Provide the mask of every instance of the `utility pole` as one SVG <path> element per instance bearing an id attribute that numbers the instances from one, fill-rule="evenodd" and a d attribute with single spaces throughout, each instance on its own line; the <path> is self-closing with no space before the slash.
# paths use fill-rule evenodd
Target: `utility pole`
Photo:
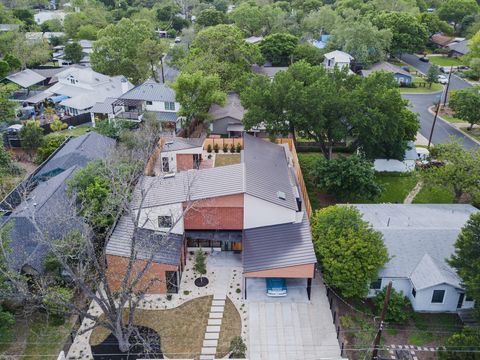
<path id="1" fill-rule="evenodd" d="M 453 64 L 450 69 L 448 80 L 446 87 L 445 95 L 444 100 L 444 104 L 443 104 L 445 108 L 447 101 L 448 93 L 451 77 L 453 70 Z"/>
<path id="2" fill-rule="evenodd" d="M 381 317 L 378 331 L 374 341 L 374 349 L 372 355 L 372 360 L 378 360 L 378 351 L 380 343 L 382 331 L 384 326 L 384 319 L 388 308 L 388 304 L 389 304 L 392 285 L 392 284 L 391 280 L 388 285 L 381 314 Z"/>
<path id="3" fill-rule="evenodd" d="M 439 99 L 437 105 L 435 114 L 431 130 L 428 141 L 428 145 L 427 148 L 430 149 L 431 142 L 432 140 L 433 134 L 437 119 L 440 107 L 441 101 L 441 99 Z"/>

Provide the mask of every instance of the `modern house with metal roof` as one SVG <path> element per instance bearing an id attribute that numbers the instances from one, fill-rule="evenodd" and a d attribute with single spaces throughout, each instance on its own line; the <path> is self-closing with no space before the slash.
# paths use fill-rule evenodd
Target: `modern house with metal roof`
<path id="1" fill-rule="evenodd" d="M 159 121 L 163 123 L 172 130 L 178 130 L 181 126 L 177 115 L 180 105 L 176 100 L 175 91 L 166 85 L 150 79 L 135 87 L 118 97 L 116 101 L 112 103 L 112 113 L 117 114 L 115 117 L 136 121 L 141 121 L 145 112 L 149 112 L 154 113 Z"/>
<path id="2" fill-rule="evenodd" d="M 361 70 L 361 75 L 365 77 L 369 76 L 372 73 L 380 71 L 391 73 L 400 86 L 410 86 L 413 80 L 413 76 L 410 73 L 403 69 L 390 63 L 386 62 L 380 62 L 373 65 L 368 69 Z"/>
<path id="3" fill-rule="evenodd" d="M 243 287 L 246 297 L 250 285 L 269 278 L 303 279 L 306 291 L 304 295 L 310 295 L 310 287 L 316 262 L 308 220 L 301 191 L 293 168 L 292 155 L 287 145 L 279 145 L 246 134 L 240 162 L 232 165 L 200 169 L 191 169 L 174 173 L 162 173 L 158 176 L 145 176 L 140 180 L 133 197 L 133 213 L 128 215 L 129 219 L 121 219 L 109 240 L 107 247 L 107 254 L 115 272 L 110 276 L 115 277 L 128 255 L 132 237 L 140 229 L 169 237 L 175 235 L 180 236 L 183 240 L 162 241 L 164 248 L 155 250 L 159 252 L 185 254 L 186 250 L 227 251 L 240 253 L 242 257 L 244 282 Z M 164 286 L 168 279 L 175 278 L 178 284 L 185 261 L 181 256 L 172 265 L 172 259 L 154 260 L 157 264 L 155 275 L 164 283 L 152 292 L 163 293 L 170 290 Z M 176 266 L 176 276 L 170 274 L 172 266 Z M 137 219 L 137 226 L 133 226 L 133 219 Z"/>
<path id="4" fill-rule="evenodd" d="M 369 296 L 373 296 L 391 281 L 394 288 L 409 298 L 415 311 L 436 312 L 453 312 L 463 309 L 468 309 L 474 306 L 473 300 L 466 293 L 460 279 L 455 270 L 448 265 L 447 261 L 454 252 L 454 244 L 462 228 L 468 220 L 471 215 L 479 210 L 470 205 L 456 204 L 360 204 L 355 206 L 372 226 L 383 234 L 384 240 L 390 259 L 386 265 L 380 271 L 378 280 L 371 284 Z"/>

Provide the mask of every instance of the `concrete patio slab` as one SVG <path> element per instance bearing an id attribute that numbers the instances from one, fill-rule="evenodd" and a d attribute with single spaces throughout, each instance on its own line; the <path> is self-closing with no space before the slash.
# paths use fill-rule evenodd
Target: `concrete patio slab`
<path id="1" fill-rule="evenodd" d="M 211 333 L 207 332 L 205 335 L 205 340 L 218 340 L 219 338 L 219 333 Z"/>
<path id="2" fill-rule="evenodd" d="M 222 319 L 208 319 L 208 325 L 216 325 L 220 326 L 222 321 Z"/>
<path id="3" fill-rule="evenodd" d="M 218 340 L 204 340 L 203 343 L 203 347 L 217 347 L 218 343 Z"/>
<path id="4" fill-rule="evenodd" d="M 225 300 L 212 300 L 212 306 L 224 306 L 225 304 Z"/>
<path id="5" fill-rule="evenodd" d="M 224 311 L 224 306 L 212 306 L 210 312 L 213 313 L 223 313 Z"/>
<path id="6" fill-rule="evenodd" d="M 204 355 L 215 355 L 216 353 L 216 347 L 202 347 L 201 354 Z"/>
<path id="7" fill-rule="evenodd" d="M 221 313 L 210 313 L 209 318 L 212 319 L 222 319 L 223 317 L 223 312 Z"/>
<path id="8" fill-rule="evenodd" d="M 220 331 L 220 326 L 207 326 L 206 332 L 209 333 L 219 333 Z"/>
<path id="9" fill-rule="evenodd" d="M 215 360 L 215 355 L 200 355 L 200 360 Z"/>

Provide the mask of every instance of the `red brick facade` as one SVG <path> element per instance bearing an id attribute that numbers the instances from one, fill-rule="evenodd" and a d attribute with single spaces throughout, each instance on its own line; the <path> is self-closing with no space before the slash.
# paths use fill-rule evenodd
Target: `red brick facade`
<path id="1" fill-rule="evenodd" d="M 197 201 L 193 204 L 192 208 L 185 214 L 184 221 L 184 226 L 186 230 L 243 230 L 243 222 L 244 200 L 243 194 L 237 194 L 226 196 L 213 198 L 205 200 Z"/>
<path id="2" fill-rule="evenodd" d="M 193 169 L 193 155 L 191 154 L 176 154 L 177 172 Z"/>

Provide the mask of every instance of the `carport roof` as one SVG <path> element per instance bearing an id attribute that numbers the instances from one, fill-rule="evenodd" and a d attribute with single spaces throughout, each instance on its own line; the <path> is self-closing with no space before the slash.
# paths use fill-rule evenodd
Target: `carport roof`
<path id="1" fill-rule="evenodd" d="M 274 269 L 279 268 L 316 263 L 316 258 L 312 242 L 309 222 L 305 214 L 303 220 L 298 223 L 292 223 L 268 226 L 244 230 L 244 237 L 243 266 L 245 272 L 249 272 Z"/>

